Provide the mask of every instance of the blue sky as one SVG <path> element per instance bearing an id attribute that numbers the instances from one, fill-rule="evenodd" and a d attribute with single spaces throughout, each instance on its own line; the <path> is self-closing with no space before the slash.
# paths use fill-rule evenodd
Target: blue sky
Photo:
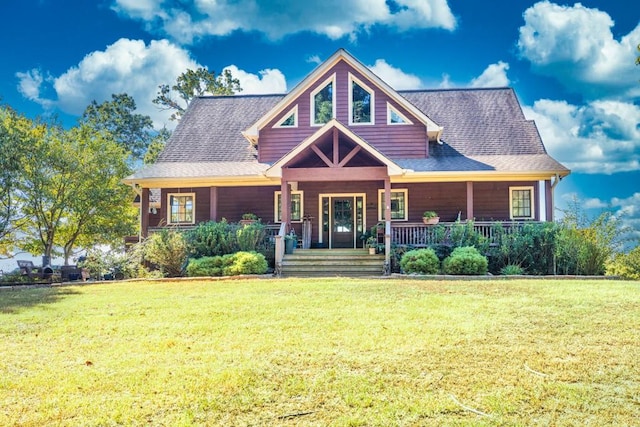
<path id="1" fill-rule="evenodd" d="M 113 93 L 127 92 L 135 98 L 140 112 L 151 116 L 158 127 L 176 125 L 151 103 L 160 83 L 172 83 L 185 69 L 203 66 L 218 72 L 227 67 L 240 79 L 245 93 L 282 93 L 292 88 L 318 64 L 342 46 L 396 89 L 513 86 L 528 118 L 535 120 L 549 153 L 574 171 L 557 186 L 556 205 L 562 207 L 576 195 L 594 216 L 607 207 L 623 215 L 626 221 L 640 231 L 640 67 L 635 66 L 636 47 L 640 42 L 640 3 L 621 0 L 586 0 L 578 3 L 514 0 L 326 0 L 322 1 L 268 0 L 24 0 L 0 3 L 2 60 L 0 64 L 0 96 L 3 102 L 28 116 L 55 115 L 69 126 L 92 100 L 105 101 Z"/>

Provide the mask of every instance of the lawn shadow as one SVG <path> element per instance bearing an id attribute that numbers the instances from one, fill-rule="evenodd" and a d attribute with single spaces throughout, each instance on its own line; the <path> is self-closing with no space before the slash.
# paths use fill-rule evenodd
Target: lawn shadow
<path id="1" fill-rule="evenodd" d="M 10 289 L 0 289 L 0 314 L 16 314 L 24 309 L 40 305 L 52 304 L 68 296 L 80 293 L 70 287 L 50 286 L 44 287 L 29 287 Z"/>

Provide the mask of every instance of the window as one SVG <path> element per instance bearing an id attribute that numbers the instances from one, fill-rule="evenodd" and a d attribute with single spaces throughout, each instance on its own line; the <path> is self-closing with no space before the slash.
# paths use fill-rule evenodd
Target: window
<path id="1" fill-rule="evenodd" d="M 391 192 L 391 220 L 408 220 L 408 215 L 407 203 L 408 199 L 408 189 L 393 189 Z M 385 194 L 384 190 L 379 190 L 378 195 L 378 202 L 379 212 L 378 216 L 380 222 L 385 220 Z"/>
<path id="2" fill-rule="evenodd" d="M 350 116 L 350 124 L 374 124 L 374 92 L 363 83 L 351 75 L 349 75 L 350 85 L 351 90 L 349 94 Z"/>
<path id="3" fill-rule="evenodd" d="M 297 127 L 298 121 L 298 109 L 297 105 L 285 114 L 283 119 L 273 127 L 277 128 L 293 128 Z"/>
<path id="4" fill-rule="evenodd" d="M 389 103 L 387 103 L 387 124 L 392 125 L 400 125 L 411 124 L 413 123 L 409 120 Z"/>
<path id="5" fill-rule="evenodd" d="M 295 222 L 302 222 L 303 213 L 303 191 L 291 191 L 291 206 L 290 221 Z M 275 191 L 274 210 L 274 218 L 275 222 L 281 222 L 281 206 L 282 202 L 281 191 Z"/>
<path id="6" fill-rule="evenodd" d="M 173 194 L 168 194 L 168 206 L 169 204 L 168 221 L 169 224 L 194 224 L 195 200 L 195 193 L 175 193 Z"/>
<path id="7" fill-rule="evenodd" d="M 534 192 L 533 187 L 510 187 L 510 219 L 533 219 L 534 215 L 534 205 L 533 198 Z"/>
<path id="8" fill-rule="evenodd" d="M 321 125 L 327 123 L 334 117 L 335 107 L 334 86 L 335 88 L 335 75 L 328 79 L 317 89 L 311 93 L 311 115 L 312 125 Z"/>

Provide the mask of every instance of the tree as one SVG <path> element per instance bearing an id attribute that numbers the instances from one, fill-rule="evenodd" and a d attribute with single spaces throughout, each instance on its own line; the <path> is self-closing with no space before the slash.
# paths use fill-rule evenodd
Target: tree
<path id="1" fill-rule="evenodd" d="M 157 105 L 163 110 L 175 110 L 171 116 L 171 120 L 179 120 L 186 110 L 191 100 L 197 96 L 208 95 L 231 95 L 242 90 L 238 79 L 234 78 L 229 70 L 224 70 L 222 74 L 217 77 L 213 71 L 209 71 L 205 68 L 201 67 L 194 71 L 190 69 L 178 76 L 174 85 L 172 86 L 165 84 L 160 85 L 157 96 L 152 102 Z"/>
<path id="2" fill-rule="evenodd" d="M 16 247 L 16 241 L 18 237 L 18 233 L 24 224 L 24 216 L 20 204 L 19 193 L 23 180 L 23 162 L 25 154 L 29 151 L 31 146 L 41 137 L 44 131 L 44 126 L 37 124 L 7 107 L 0 107 L 0 255 L 10 255 Z"/>
<path id="3" fill-rule="evenodd" d="M 132 160 L 138 160 L 143 158 L 152 140 L 153 124 L 151 117 L 135 113 L 136 107 L 134 99 L 126 93 L 112 95 L 112 100 L 98 104 L 95 100 L 85 109 L 80 124 L 85 124 L 101 132 L 108 132 L 117 143 L 130 153 Z"/>
<path id="4" fill-rule="evenodd" d="M 25 178 L 22 194 L 23 209 L 28 221 L 22 246 L 34 254 L 40 253 L 49 258 L 56 254 L 57 248 L 62 248 L 66 263 L 77 245 L 85 247 L 112 242 L 133 231 L 135 224 L 135 213 L 131 203 L 133 196 L 130 189 L 119 181 L 130 172 L 127 162 L 127 152 L 106 133 L 98 131 L 85 123 L 66 131 L 56 126 L 49 126 L 43 137 L 38 139 L 28 152 L 24 166 Z"/>
<path id="5" fill-rule="evenodd" d="M 163 127 L 153 138 L 150 143 L 146 152 L 143 158 L 143 164 L 152 164 L 156 162 L 160 154 L 164 148 L 167 141 L 171 135 L 171 131 Z"/>

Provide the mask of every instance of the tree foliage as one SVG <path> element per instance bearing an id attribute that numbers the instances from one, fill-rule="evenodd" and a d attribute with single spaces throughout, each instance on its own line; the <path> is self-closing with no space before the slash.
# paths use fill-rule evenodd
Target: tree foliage
<path id="1" fill-rule="evenodd" d="M 223 73 L 217 76 L 214 71 L 210 71 L 205 68 L 201 67 L 196 70 L 189 69 L 177 77 L 176 83 L 172 85 L 164 84 L 160 85 L 156 97 L 152 102 L 157 105 L 163 110 L 174 110 L 171 116 L 171 120 L 179 120 L 186 110 L 187 107 L 194 97 L 206 95 L 231 95 L 242 90 L 238 79 L 234 78 L 229 70 L 224 70 Z"/>
<path id="2" fill-rule="evenodd" d="M 95 100 L 85 109 L 81 121 L 81 125 L 87 125 L 98 131 L 108 133 L 113 139 L 118 144 L 130 153 L 132 160 L 143 159 L 153 138 L 153 123 L 150 117 L 135 112 L 136 104 L 133 98 L 125 93 L 112 95 L 112 100 L 98 104 Z"/>
<path id="3" fill-rule="evenodd" d="M 168 140 L 171 135 L 171 131 L 170 131 L 164 126 L 152 139 L 145 154 L 143 158 L 143 164 L 152 164 L 156 162 L 160 154 L 164 148 Z"/>

